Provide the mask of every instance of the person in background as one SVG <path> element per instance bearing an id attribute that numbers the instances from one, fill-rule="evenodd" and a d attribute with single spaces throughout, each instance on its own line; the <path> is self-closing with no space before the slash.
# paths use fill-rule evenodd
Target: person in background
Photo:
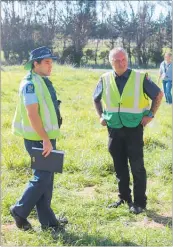
<path id="1" fill-rule="evenodd" d="M 14 134 L 23 138 L 25 147 L 31 157 L 32 151 L 32 147 L 43 148 L 43 154 L 46 158 L 54 148 L 56 150 L 56 139 L 59 135 L 60 122 L 59 121 L 59 102 L 57 99 L 56 92 L 51 82 L 48 77 L 51 74 L 53 62 L 56 58 L 52 53 L 50 49 L 44 46 L 31 51 L 30 58 L 24 67 L 31 71 L 25 76 L 20 85 L 19 91 L 18 102 L 12 126 Z M 61 224 L 68 222 L 66 218 L 57 219 L 51 207 L 51 203 L 53 188 L 54 173 L 46 171 L 37 170 L 33 170 L 33 177 L 29 182 L 23 194 L 16 204 L 10 207 L 10 212 L 15 221 L 17 227 L 26 231 L 33 228 L 27 219 L 33 208 L 36 206 L 37 213 L 42 229 L 51 229 L 55 231 L 58 231 Z"/>
<path id="2" fill-rule="evenodd" d="M 160 82 L 160 78 L 162 78 L 163 88 L 166 101 L 168 104 L 172 104 L 172 72 L 172 54 L 170 52 L 166 52 L 164 56 L 164 60 L 160 65 L 160 73 L 158 81 L 158 85 Z"/>
<path id="3" fill-rule="evenodd" d="M 108 144 L 108 148 L 113 160 L 115 170 L 118 183 L 119 195 L 119 200 L 107 206 L 116 208 L 125 203 L 128 204 L 130 212 L 136 214 L 143 212 L 146 208 L 147 203 L 146 188 L 147 179 L 143 156 L 143 128 L 147 126 L 153 119 L 161 103 L 163 93 L 160 88 L 143 73 L 138 72 L 128 68 L 128 56 L 126 51 L 122 48 L 113 48 L 109 54 L 109 60 L 113 70 L 102 75 L 97 85 L 93 95 L 94 103 L 99 119 L 101 126 L 107 126 L 109 138 Z M 130 179 L 128 161 L 129 161 L 131 170 L 133 177 L 133 187 L 134 201 L 132 201 L 131 190 L 129 185 Z M 152 101 L 150 106 L 149 97 Z"/>

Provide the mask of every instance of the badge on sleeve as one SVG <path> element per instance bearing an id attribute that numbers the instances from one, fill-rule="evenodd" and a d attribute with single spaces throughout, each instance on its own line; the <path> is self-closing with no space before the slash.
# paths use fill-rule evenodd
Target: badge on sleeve
<path id="1" fill-rule="evenodd" d="M 26 87 L 26 93 L 34 93 L 35 91 L 34 84 L 28 84 Z"/>

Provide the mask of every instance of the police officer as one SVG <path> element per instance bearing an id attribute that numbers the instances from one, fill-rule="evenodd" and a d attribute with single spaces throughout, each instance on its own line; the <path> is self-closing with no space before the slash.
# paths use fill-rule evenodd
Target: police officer
<path id="1" fill-rule="evenodd" d="M 128 57 L 126 51 L 122 48 L 113 48 L 109 54 L 109 60 L 113 70 L 102 75 L 98 83 L 93 96 L 96 110 L 100 120 L 101 125 L 107 126 L 109 135 L 108 149 L 113 159 L 114 166 L 118 183 L 119 193 L 119 200 L 109 205 L 108 207 L 117 207 L 126 202 L 129 207 L 129 212 L 137 214 L 142 212 L 145 210 L 147 202 L 146 191 L 146 171 L 144 166 L 143 153 L 143 128 L 153 119 L 162 99 L 163 94 L 159 87 L 151 81 L 146 74 L 134 71 L 128 68 Z M 134 202 L 132 202 L 131 191 L 129 185 L 130 179 L 128 165 L 128 159 L 129 161 L 133 177 L 133 184 Z M 149 103 L 149 97 L 152 101 L 151 107 Z"/>
<path id="2" fill-rule="evenodd" d="M 32 152 L 32 147 L 43 148 L 43 154 L 46 158 L 54 148 L 56 150 L 56 139 L 59 134 L 58 118 L 59 110 L 58 111 L 59 103 L 57 99 L 56 92 L 51 82 L 48 78 L 51 73 L 53 60 L 58 59 L 52 55 L 51 50 L 44 46 L 31 51 L 29 62 L 26 63 L 25 68 L 31 71 L 25 76 L 20 85 L 19 92 L 19 98 L 12 126 L 13 128 L 13 133 L 24 138 L 24 145 L 30 156 Z M 16 204 L 10 207 L 10 212 L 15 221 L 17 227 L 26 230 L 28 230 L 32 228 L 27 218 L 35 206 L 42 229 L 46 229 L 50 227 L 55 230 L 59 228 L 60 223 L 64 222 L 67 223 L 66 219 L 58 220 L 50 206 L 52 197 L 54 173 L 46 171 L 37 170 L 33 170 L 33 178 L 29 181 L 28 185 L 20 199 Z"/>

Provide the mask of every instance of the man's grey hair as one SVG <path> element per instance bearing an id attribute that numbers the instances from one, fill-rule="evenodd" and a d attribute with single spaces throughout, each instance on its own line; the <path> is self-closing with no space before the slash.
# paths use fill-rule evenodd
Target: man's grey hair
<path id="1" fill-rule="evenodd" d="M 128 55 L 126 51 L 122 48 L 120 47 L 116 47 L 118 48 L 113 48 L 109 53 L 109 61 L 111 64 L 113 60 L 115 55 L 120 52 L 123 52 L 126 56 L 127 60 L 128 59 Z"/>
<path id="2" fill-rule="evenodd" d="M 171 57 L 172 55 L 172 53 L 171 52 L 167 52 L 163 55 L 166 56 L 164 55 Z"/>

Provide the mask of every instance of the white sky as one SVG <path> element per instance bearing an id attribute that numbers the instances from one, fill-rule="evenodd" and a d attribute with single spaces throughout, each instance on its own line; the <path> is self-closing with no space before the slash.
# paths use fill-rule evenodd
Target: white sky
<path id="1" fill-rule="evenodd" d="M 154 19 L 158 18 L 161 12 L 166 15 L 168 11 L 165 7 L 160 5 L 160 4 L 157 3 L 157 1 L 146 1 L 152 3 L 156 5 L 153 16 Z M 110 7 L 111 7 L 111 11 L 114 12 L 114 10 L 117 6 L 121 8 L 122 7 L 123 9 L 124 3 L 124 2 L 128 2 L 127 1 L 122 1 L 124 0 L 120 1 L 109 1 Z M 138 6 L 139 2 L 139 1 L 129 1 L 132 5 L 134 9 L 134 11 L 137 11 Z M 140 1 L 140 4 L 143 2 L 145 1 Z M 129 7 L 129 12 L 131 12 L 130 8 Z M 160 3 L 162 2 L 166 2 L 164 1 L 160 1 Z M 107 14 L 106 11 L 105 14 Z M 100 2 L 102 1 L 97 1 Z M 128 4 L 127 5 L 128 7 Z"/>
<path id="2" fill-rule="evenodd" d="M 153 18 L 158 18 L 158 17 L 161 12 L 166 15 L 168 11 L 167 10 L 167 9 L 159 4 L 157 4 L 156 1 L 147 1 L 151 3 L 153 3 L 151 2 L 156 3 L 156 8 L 155 9 Z M 127 2 L 128 1 L 123 1 L 123 0 L 121 1 L 109 1 L 110 6 L 110 8 L 111 6 L 110 11 L 115 11 L 113 10 L 117 7 L 116 6 L 120 7 L 120 8 L 124 6 L 123 3 L 123 2 Z M 135 11 L 136 10 L 137 10 L 138 5 L 139 1 L 134 1 L 130 1 L 130 2 L 132 5 Z M 60 9 L 63 8 L 63 4 L 64 5 L 63 1 L 57 1 L 58 5 L 59 10 Z M 18 6 L 18 2 L 16 1 L 14 1 L 15 5 L 15 9 L 17 13 L 19 10 Z M 4 16 L 3 9 L 2 7 L 1 13 L 2 19 Z M 106 11 L 105 12 L 105 16 L 110 14 L 110 12 Z M 98 13 L 100 8 L 98 6 Z M 97 1 L 100 2 L 105 0 L 100 0 L 102 1 Z M 166 2 L 164 1 L 159 1 L 162 2 Z M 140 2 L 144 2 L 142 1 L 140 1 Z M 99 6 L 99 5 L 100 4 L 96 5 Z M 49 3 L 48 4 L 49 6 Z M 129 10 L 130 12 L 130 9 Z"/>

